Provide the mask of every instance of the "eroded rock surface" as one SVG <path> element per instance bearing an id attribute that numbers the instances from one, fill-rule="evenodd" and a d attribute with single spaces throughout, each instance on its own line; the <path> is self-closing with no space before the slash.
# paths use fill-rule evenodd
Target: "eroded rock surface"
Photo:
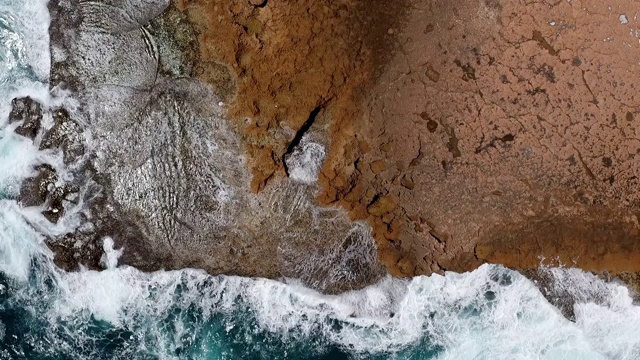
<path id="1" fill-rule="evenodd" d="M 368 217 L 374 228 L 385 263 L 397 273 L 410 274 L 447 270 L 466 271 L 486 261 L 518 268 L 536 267 L 542 262 L 555 265 L 560 263 L 595 271 L 640 271 L 638 174 L 639 139 L 637 118 L 640 104 L 635 78 L 640 74 L 640 42 L 634 31 L 639 25 L 633 2 L 519 2 L 480 1 L 446 2 L 417 1 L 405 27 L 395 33 L 402 46 L 379 81 L 366 106 L 371 112 L 356 125 L 368 145 L 358 160 L 359 178 L 347 196 L 333 196 L 334 180 L 327 181 L 327 200 L 345 204 L 360 218 Z M 383 210 L 375 205 L 385 198 Z M 620 23 L 623 13 L 631 21 Z"/>
<path id="2" fill-rule="evenodd" d="M 330 130 L 337 135 L 332 137 L 332 147 L 337 154 L 343 146 L 341 142 L 354 143 L 353 119 L 361 115 L 362 110 L 357 104 L 363 94 L 359 91 L 376 76 L 396 45 L 387 33 L 389 27 L 397 27 L 408 8 L 405 0 L 395 2 L 389 7 L 387 1 L 360 1 L 356 0 L 324 1 L 295 0 L 291 1 L 268 1 L 257 5 L 250 1 L 241 0 L 221 2 L 201 0 L 180 0 L 175 2 L 197 29 L 200 48 L 195 74 L 200 79 L 213 84 L 231 101 L 229 115 L 241 128 L 241 136 L 248 155 L 248 164 L 252 173 L 252 191 L 261 191 L 271 179 L 285 174 L 283 158 L 296 133 L 302 130 L 313 113 L 326 108 L 335 119 Z"/>
<path id="3" fill-rule="evenodd" d="M 467 271 L 486 261 L 519 268 L 535 268 L 541 263 L 577 266 L 593 271 L 636 272 L 640 270 L 638 171 L 640 101 L 635 80 L 640 74 L 639 15 L 635 1 L 516 1 L 470 0 L 454 2 L 415 0 L 405 2 L 321 1 L 268 2 L 258 7 L 244 1 L 221 3 L 193 0 L 177 2 L 199 31 L 201 59 L 196 66 L 200 79 L 237 78 L 237 95 L 232 105 L 234 120 L 242 125 L 255 190 L 285 174 L 280 160 L 295 135 L 284 130 L 300 131 L 315 108 L 322 107 L 331 124 L 331 143 L 319 180 L 322 186 L 319 202 L 346 207 L 353 219 L 366 219 L 373 227 L 381 259 L 394 275 L 428 274 L 445 270 Z M 333 22 L 348 23 L 350 27 L 324 26 Z M 357 54 L 340 50 L 358 48 Z M 339 73 L 348 73 L 341 83 Z"/>
<path id="4" fill-rule="evenodd" d="M 117 247 L 125 247 L 122 262 L 146 270 L 197 267 L 209 272 L 251 276 L 296 278 L 319 290 L 333 292 L 362 287 L 383 275 L 369 227 L 363 223 L 353 223 L 343 209 L 317 207 L 312 199 L 318 188 L 313 178 L 318 172 L 327 143 L 325 125 L 321 119 L 306 127 L 308 134 L 289 150 L 294 154 L 305 154 L 308 148 L 316 149 L 314 155 L 291 162 L 291 170 L 304 175 L 305 181 L 277 178 L 258 195 L 250 191 L 251 173 L 246 166 L 245 149 L 232 122 L 227 119 L 218 87 L 192 79 L 194 33 L 183 14 L 164 1 L 120 2 L 115 0 L 99 2 L 64 1 L 52 2 L 52 86 L 73 91 L 63 110 L 54 110 L 55 125 L 43 138 L 42 147 L 60 147 L 75 178 L 85 189 L 82 199 L 88 208 L 77 231 L 50 240 L 66 268 L 85 262 L 96 266 L 102 238 L 112 236 Z M 73 251 L 78 248 L 96 251 Z"/>
<path id="5" fill-rule="evenodd" d="M 198 267 L 214 273 L 297 278 L 320 290 L 337 291 L 364 285 L 381 275 L 375 252 L 392 274 L 405 276 L 453 270 L 468 271 L 487 261 L 521 269 L 560 264 L 631 277 L 640 270 L 638 168 L 640 100 L 634 79 L 640 78 L 640 16 L 632 0 L 597 2 L 467 0 L 454 2 L 425 0 L 389 1 L 242 1 L 166 0 L 133 2 L 112 0 L 99 2 L 52 1 L 52 85 L 71 90 L 74 95 L 42 142 L 62 149 L 91 211 L 85 215 L 87 226 L 54 242 L 61 249 L 75 241 L 90 244 L 78 252 L 59 250 L 67 262 L 94 261 L 103 236 L 113 236 L 117 246 L 125 246 L 123 262 L 146 269 Z M 377 244 L 372 243 L 367 225 L 350 220 L 367 220 Z"/>

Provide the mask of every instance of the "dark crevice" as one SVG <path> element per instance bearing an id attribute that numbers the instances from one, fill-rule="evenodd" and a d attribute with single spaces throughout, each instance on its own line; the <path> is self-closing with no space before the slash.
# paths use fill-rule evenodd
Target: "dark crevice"
<path id="1" fill-rule="evenodd" d="M 460 157 L 461 157 L 461 152 L 458 146 L 459 142 L 459 140 L 457 137 L 453 128 L 448 128 L 449 140 L 447 144 L 447 147 L 453 156 L 454 159 Z"/>
<path id="2" fill-rule="evenodd" d="M 379 193 L 377 194 L 375 194 L 371 201 L 367 204 L 367 208 L 371 207 L 374 203 L 375 204 L 383 195 Z"/>
<path id="3" fill-rule="evenodd" d="M 591 95 L 593 99 L 591 102 L 597 106 L 598 105 L 598 101 L 596 97 L 588 83 L 585 77 L 586 72 L 585 70 L 581 70 L 583 83 Z"/>
<path id="4" fill-rule="evenodd" d="M 586 173 L 592 180 L 596 180 L 597 178 L 588 166 L 584 160 L 580 152 L 574 147 L 574 150 L 577 152 L 578 158 L 582 166 Z"/>
<path id="5" fill-rule="evenodd" d="M 306 133 L 311 127 L 314 123 L 318 115 L 324 107 L 324 105 L 319 105 L 312 110 L 308 118 L 297 132 L 287 148 L 287 149 L 282 158 L 282 163 L 287 177 L 289 177 L 289 172 L 288 167 L 285 161 L 288 155 L 292 153 L 295 148 L 299 145 L 303 137 Z"/>
<path id="6" fill-rule="evenodd" d="M 546 40 L 540 31 L 534 29 L 532 37 L 532 40 L 538 42 L 539 46 L 548 51 L 549 54 L 553 56 L 558 56 L 559 52 Z"/>
<path id="7" fill-rule="evenodd" d="M 476 70 L 472 65 L 471 67 L 470 63 L 463 64 L 460 60 L 456 59 L 454 62 L 458 67 L 462 69 L 463 73 L 462 79 L 467 82 L 471 80 L 477 80 L 476 74 Z"/>
<path id="8" fill-rule="evenodd" d="M 484 145 L 482 145 L 484 142 L 484 134 L 481 140 L 481 145 L 476 148 L 475 153 L 475 154 L 479 154 L 486 150 L 490 148 L 497 148 L 497 143 L 500 142 L 504 145 L 515 140 L 515 135 L 509 133 L 501 137 L 494 137 L 488 144 Z"/>
<path id="9" fill-rule="evenodd" d="M 438 243 L 443 244 L 445 243 L 441 237 L 436 234 L 432 229 L 429 233 L 432 237 L 438 241 Z"/>
<path id="10" fill-rule="evenodd" d="M 420 139 L 419 144 L 418 155 L 410 162 L 409 167 L 414 167 L 420 164 L 420 163 L 424 156 L 424 154 L 422 151 L 422 143 Z"/>
<path id="11" fill-rule="evenodd" d="M 252 5 L 256 8 L 263 8 L 267 6 L 268 2 L 268 0 L 265 0 L 260 3 L 258 4 L 254 4 Z"/>

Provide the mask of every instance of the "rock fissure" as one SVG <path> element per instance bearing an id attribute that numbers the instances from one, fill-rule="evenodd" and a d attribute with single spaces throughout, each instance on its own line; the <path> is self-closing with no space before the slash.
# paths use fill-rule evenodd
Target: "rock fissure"
<path id="1" fill-rule="evenodd" d="M 316 120 L 317 117 L 320 113 L 326 106 L 327 102 L 325 104 L 316 106 L 310 113 L 308 119 L 304 122 L 300 128 L 295 134 L 293 138 L 287 147 L 286 151 L 282 157 L 282 161 L 284 169 L 286 176 L 289 176 L 289 171 L 286 163 L 286 159 L 300 143 L 305 135 L 311 128 Z"/>

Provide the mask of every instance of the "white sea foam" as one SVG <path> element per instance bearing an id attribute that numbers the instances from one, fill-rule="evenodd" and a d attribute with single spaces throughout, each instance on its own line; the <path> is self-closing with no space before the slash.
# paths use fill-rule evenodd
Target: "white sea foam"
<path id="1" fill-rule="evenodd" d="M 294 181 L 306 184 L 312 184 L 316 182 L 326 155 L 325 147 L 321 144 L 310 141 L 306 136 L 302 138 L 300 143 L 293 151 L 286 160 L 289 176 Z"/>
<path id="2" fill-rule="evenodd" d="M 114 242 L 112 238 L 108 237 L 103 240 L 103 249 L 104 253 L 101 259 L 103 266 L 107 269 L 116 269 L 119 257 L 122 255 L 123 249 L 114 249 Z"/>
<path id="3" fill-rule="evenodd" d="M 35 141 L 16 134 L 14 130 L 20 124 L 16 123 L 0 127 L 0 199 L 15 199 L 19 194 L 21 185 L 24 180 L 37 174 L 35 169 L 37 165 L 46 164 L 55 169 L 58 179 L 56 186 L 62 186 L 64 181 L 70 181 L 74 178 L 65 166 L 62 154 L 59 150 L 39 150 L 41 136 L 36 137 Z M 30 207 L 16 207 L 16 209 L 29 224 L 37 229 L 39 233 L 48 236 L 55 236 L 64 234 L 80 226 L 80 214 L 84 211 L 83 202 L 84 194 L 91 184 L 86 184 L 80 191 L 77 205 L 67 204 L 64 216 L 55 224 L 51 224 L 42 214 L 45 205 Z M 34 93 L 25 93 L 26 96 Z M 51 127 L 45 124 L 44 128 Z"/>
<path id="4" fill-rule="evenodd" d="M 342 347 L 361 354 L 400 350 L 419 343 L 424 338 L 444 349 L 439 359 L 637 359 L 637 354 L 630 345 L 637 346 L 640 339 L 637 335 L 638 308 L 632 305 L 627 293 L 617 293 L 613 298 L 618 300 L 612 307 L 581 303 L 577 323 L 570 322 L 548 303 L 533 284 L 521 275 L 494 265 L 486 265 L 473 272 L 465 274 L 449 273 L 444 276 L 418 277 L 412 280 L 386 278 L 374 286 L 337 296 L 327 296 L 302 287 L 289 285 L 274 280 L 225 277 L 212 278 L 199 271 L 188 270 L 145 274 L 126 266 L 100 272 L 86 271 L 61 275 L 59 286 L 63 291 L 57 301 L 52 319 L 64 319 L 79 313 L 86 313 L 115 325 L 141 328 L 135 322 L 153 322 L 166 317 L 171 308 L 197 306 L 199 312 L 206 315 L 234 310 L 240 299 L 248 304 L 260 328 L 293 341 L 292 337 L 321 336 Z M 342 325 L 335 329 L 331 320 L 339 321 Z M 186 326 L 176 319 L 176 326 Z"/>
<path id="5" fill-rule="evenodd" d="M 628 288 L 617 282 L 606 282 L 592 274 L 576 269 L 565 269 L 553 268 L 548 270 L 553 280 L 552 286 L 555 292 L 561 292 L 569 295 L 576 300 L 574 308 L 576 323 L 583 331 L 590 344 L 600 353 L 611 359 L 640 359 L 640 326 L 640 307 L 633 304 L 633 300 Z"/>
<path id="6" fill-rule="evenodd" d="M 50 60 L 48 45 L 49 41 L 48 28 L 51 19 L 46 6 L 47 0 L 5 0 L 0 5 L 0 61 L 3 65 L 0 69 L 0 94 L 4 97 L 9 92 L 15 91 L 20 92 L 28 91 L 30 86 L 35 83 L 47 81 L 49 76 Z M 0 114 L 3 119 L 7 107 L 2 107 Z"/>
<path id="7" fill-rule="evenodd" d="M 640 315 L 640 308 L 633 305 L 626 288 L 591 277 L 588 283 L 575 283 L 576 291 L 586 284 L 605 289 L 606 304 L 597 305 L 584 298 L 576 307 L 577 321 L 573 323 L 564 318 L 559 311 L 547 302 L 532 282 L 515 272 L 493 265 L 485 265 L 473 272 L 464 274 L 448 273 L 444 276 L 419 277 L 409 280 L 386 278 L 371 287 L 337 296 L 323 295 L 303 287 L 271 280 L 234 277 L 212 277 L 196 270 L 164 271 L 146 274 L 127 266 L 115 267 L 119 253 L 107 238 L 104 245 L 108 269 L 100 272 L 86 270 L 73 273 L 58 273 L 59 294 L 49 316 L 53 324 L 83 314 L 120 326 L 140 329 L 162 319 L 175 307 L 186 308 L 194 306 L 206 317 L 230 311 L 239 305 L 238 300 L 248 304 L 260 328 L 285 338 L 321 335 L 332 343 L 361 354 L 398 350 L 414 345 L 427 338 L 430 344 L 442 347 L 441 359 L 637 359 L 639 339 L 637 326 Z M 33 234 L 7 243 L 1 252 L 8 254 L 23 252 L 34 238 Z M 557 273 L 565 279 L 586 273 L 573 269 L 556 269 Z M 19 274 L 25 267 L 24 261 L 17 264 L 8 264 L 1 270 Z M 189 325 L 176 318 L 176 327 Z M 170 341 L 157 332 L 157 341 Z M 342 325 L 337 330 L 331 320 L 339 321 Z M 26 260 L 31 250 L 18 257 Z"/>
<path id="8" fill-rule="evenodd" d="M 41 238 L 24 220 L 20 214 L 18 205 L 14 201 L 4 200 L 0 200 L 0 272 L 8 275 L 20 281 L 26 281 L 29 275 L 32 258 L 37 255 L 42 255 L 50 256 L 50 253 L 43 243 Z"/>
<path id="9" fill-rule="evenodd" d="M 19 192 L 19 187 L 22 180 L 34 174 L 33 166 L 40 162 L 38 150 L 33 144 L 30 139 L 24 138 L 13 133 L 14 126 L 8 126 L 0 131 L 0 157 L 3 161 L 0 161 L 0 197 L 15 197 Z"/>
<path id="10" fill-rule="evenodd" d="M 48 32 L 49 16 L 45 0 L 7 0 L 0 3 L 0 73 L 0 159 L 0 199 L 15 196 L 19 190 L 21 180 L 33 174 L 33 166 L 44 161 L 47 154 L 37 151 L 37 146 L 29 140 L 13 134 L 13 130 L 18 124 L 7 126 L 8 115 L 11 109 L 10 102 L 13 97 L 30 96 L 47 105 L 49 98 L 47 86 L 44 82 L 48 79 L 50 64 L 48 48 Z"/>

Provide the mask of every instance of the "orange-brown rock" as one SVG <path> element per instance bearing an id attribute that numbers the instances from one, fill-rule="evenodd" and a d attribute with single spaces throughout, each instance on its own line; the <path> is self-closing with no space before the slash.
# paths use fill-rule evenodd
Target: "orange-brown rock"
<path id="1" fill-rule="evenodd" d="M 383 196 L 374 201 L 369 207 L 368 210 L 369 213 L 374 216 L 380 217 L 387 214 L 391 212 L 397 208 L 397 204 L 388 196 Z"/>
<path id="2" fill-rule="evenodd" d="M 356 105 L 359 90 L 371 79 L 378 64 L 384 57 L 387 47 L 374 48 L 369 45 L 390 26 L 397 25 L 398 11 L 387 7 L 383 1 L 364 2 L 355 0 L 325 1 L 294 0 L 288 1 L 253 1 L 241 0 L 227 1 L 177 0 L 177 7 L 186 12 L 199 33 L 200 57 L 196 73 L 198 77 L 228 91 L 224 95 L 230 102 L 229 113 L 237 122 L 246 143 L 251 168 L 254 175 L 252 185 L 253 191 L 260 191 L 274 174 L 283 172 L 283 158 L 293 137 L 318 109 L 329 108 L 335 120 L 333 132 L 339 132 L 342 141 L 351 141 L 347 134 L 353 135 L 353 121 L 363 110 Z M 334 141 L 334 147 L 339 147 L 340 141 Z"/>
<path id="3" fill-rule="evenodd" d="M 598 2 L 538 2 L 481 0 L 453 2 L 416 1 L 403 26 L 394 32 L 400 47 L 366 100 L 366 116 L 355 120 L 359 138 L 366 140 L 371 150 L 359 155 L 357 181 L 344 188 L 332 181 L 325 188 L 324 200 L 345 192 L 349 194 L 336 200 L 349 208 L 356 208 L 352 201 L 368 207 L 381 192 L 398 199 L 393 215 L 404 223 L 402 235 L 392 240 L 376 233 L 380 248 L 397 250 L 400 258 L 411 260 L 418 274 L 444 270 L 468 271 L 484 261 L 520 268 L 536 267 L 541 263 L 575 265 L 592 271 L 640 271 L 640 242 L 638 220 L 640 196 L 637 190 L 640 172 L 640 126 L 637 121 L 640 104 L 636 79 L 640 78 L 640 40 L 635 31 L 640 25 L 634 1 Z M 382 259 L 389 268 L 408 268 L 389 255 Z M 378 174 L 371 165 L 383 158 L 390 166 Z"/>
<path id="4" fill-rule="evenodd" d="M 256 192 L 273 176 L 283 176 L 282 159 L 292 138 L 320 107 L 331 121 L 331 147 L 318 181 L 322 187 L 318 202 L 344 206 L 354 219 L 368 219 L 378 243 L 380 258 L 393 275 L 427 274 L 444 270 L 468 271 L 486 261 L 519 268 L 535 267 L 542 262 L 575 265 L 592 271 L 640 272 L 640 192 L 640 91 L 640 23 L 637 0 L 593 1 L 410 0 L 399 2 L 350 0 L 332 1 L 227 1 L 183 0 L 178 3 L 200 32 L 199 77 L 229 91 L 230 110 L 247 146 Z M 232 85 L 221 85 L 213 79 L 235 79 Z"/>

